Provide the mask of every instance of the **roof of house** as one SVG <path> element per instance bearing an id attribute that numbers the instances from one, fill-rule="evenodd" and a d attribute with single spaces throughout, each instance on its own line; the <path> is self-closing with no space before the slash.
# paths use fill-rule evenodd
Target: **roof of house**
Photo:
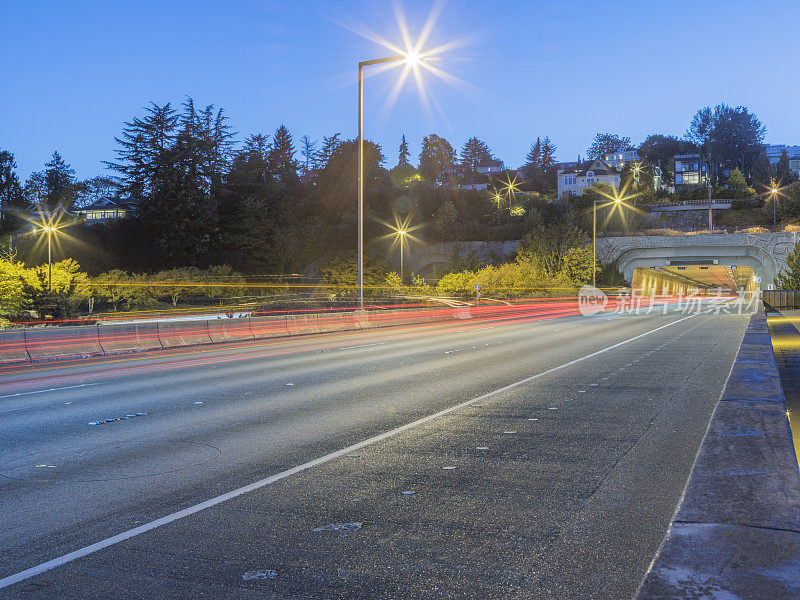
<path id="1" fill-rule="evenodd" d="M 482 160 L 477 163 L 477 167 L 503 167 L 503 161 L 498 159 L 491 159 L 489 160 Z"/>
<path id="2" fill-rule="evenodd" d="M 576 168 L 568 168 L 563 170 L 560 174 L 572 174 L 585 177 L 590 170 L 595 175 L 610 175 L 619 173 L 619 171 L 599 158 L 594 160 L 585 162 Z"/>

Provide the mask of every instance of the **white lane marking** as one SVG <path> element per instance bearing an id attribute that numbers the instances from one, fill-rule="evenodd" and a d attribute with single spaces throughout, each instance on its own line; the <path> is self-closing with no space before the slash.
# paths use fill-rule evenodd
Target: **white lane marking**
<path id="1" fill-rule="evenodd" d="M 389 343 L 385 341 L 383 342 L 357 345 L 353 346 L 339 348 L 339 350 L 346 350 L 360 348 L 374 346 L 380 345 Z"/>
<path id="2" fill-rule="evenodd" d="M 435 413 L 341 449 L 223 494 L 81 548 L 27 569 L 0 579 L 0 589 L 31 578 L 50 570 L 196 513 L 328 462 L 415 428 L 468 406 L 475 402 L 479 402 L 605 353 L 656 332 L 702 314 L 709 314 L 710 310 L 689 315 L 571 361 L 562 364 Z M 488 450 L 488 447 L 478 446 L 475 450 Z"/>
<path id="3" fill-rule="evenodd" d="M 82 384 L 70 386 L 40 390 L 21 392 L 13 394 L 0 396 L 0 399 L 16 397 L 24 395 L 34 394 L 73 389 L 96 385 L 99 385 L 99 383 L 85 383 L 87 384 Z"/>

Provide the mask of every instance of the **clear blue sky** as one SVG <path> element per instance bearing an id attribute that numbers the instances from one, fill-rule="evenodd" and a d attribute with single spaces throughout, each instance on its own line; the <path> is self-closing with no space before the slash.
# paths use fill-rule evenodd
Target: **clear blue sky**
<path id="1" fill-rule="evenodd" d="M 451 0 L 444 4 L 429 46 L 460 39 L 461 46 L 441 56 L 440 66 L 469 85 L 455 86 L 425 74 L 426 86 L 441 110 L 425 111 L 413 85 L 406 85 L 388 116 L 379 114 L 398 71 L 371 76 L 366 87 L 367 137 L 381 143 L 392 167 L 401 134 L 405 133 L 416 158 L 423 135 L 435 131 L 459 148 L 472 134 L 481 138 L 510 166 L 519 166 L 535 136 L 551 135 L 561 160 L 572 160 L 586 149 L 596 131 L 611 131 L 630 136 L 636 144 L 651 132 L 682 135 L 695 110 L 722 102 L 750 107 L 767 127 L 767 142 L 800 144 L 800 82 L 796 75 L 800 1 L 713 0 L 629 1 L 530 0 L 496 1 Z M 4 57 L 0 92 L 0 146 L 15 153 L 22 179 L 42 165 L 57 148 L 83 179 L 103 172 L 102 160 L 110 160 L 123 122 L 138 114 L 148 101 L 180 103 L 187 94 L 199 105 L 213 104 L 224 107 L 240 137 L 258 131 L 270 133 L 283 121 L 298 140 L 305 133 L 317 139 L 337 131 L 350 138 L 356 134 L 356 61 L 385 56 L 388 51 L 350 29 L 371 30 L 399 43 L 401 39 L 390 1 L 142 0 L 81 0 L 77 2 L 33 0 L 24 2 L 5 1 L 0 8 L 0 56 Z M 402 4 L 412 32 L 420 30 L 434 3 L 408 0 Z"/>

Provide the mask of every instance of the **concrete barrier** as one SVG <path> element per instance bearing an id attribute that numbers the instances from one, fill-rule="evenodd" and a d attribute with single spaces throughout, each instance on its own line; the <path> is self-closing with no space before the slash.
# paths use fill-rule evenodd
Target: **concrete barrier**
<path id="1" fill-rule="evenodd" d="M 0 363 L 10 364 L 30 361 L 30 357 L 26 350 L 25 339 L 25 329 L 11 330 L 0 333 Z"/>
<path id="2" fill-rule="evenodd" d="M 439 307 L 362 311 L 351 311 L 339 313 L 312 313 L 282 316 L 259 316 L 237 319 L 221 319 L 189 321 L 169 321 L 75 327 L 45 327 L 11 331 L 0 334 L 0 363 L 10 364 L 29 360 L 132 352 L 182 346 L 311 334 L 423 323 L 443 323 L 469 318 L 487 319 L 517 316 L 530 308 L 525 306 L 487 305 L 461 308 Z"/>
<path id="3" fill-rule="evenodd" d="M 162 321 L 157 323 L 158 327 L 158 336 L 163 347 L 174 347 L 192 345 L 211 344 L 212 340 L 209 334 L 208 322 L 204 320 L 198 321 Z"/>
<path id="4" fill-rule="evenodd" d="M 207 321 L 209 335 L 213 343 L 246 340 L 250 340 L 254 339 L 250 324 L 250 317 L 230 319 L 226 318 Z"/>
<path id="5" fill-rule="evenodd" d="M 715 409 L 680 502 L 665 538 L 636 595 L 639 600 L 702 598 L 761 599 L 800 598 L 800 474 L 787 417 L 785 401 L 763 308 L 752 317 L 722 396 Z"/>
<path id="6" fill-rule="evenodd" d="M 281 337 L 289 335 L 286 318 L 282 317 L 262 316 L 264 317 L 250 317 L 251 330 L 255 339 L 261 339 L 275 337 Z"/>
<path id="7" fill-rule="evenodd" d="M 321 313 L 317 315 L 317 323 L 322 333 L 335 332 L 356 329 L 356 323 L 352 312 L 346 312 L 344 313 Z"/>
<path id="8" fill-rule="evenodd" d="M 317 314 L 299 314 L 297 315 L 288 315 L 285 317 L 287 329 L 290 335 L 302 335 L 320 333 L 321 331 L 317 321 Z"/>
<path id="9" fill-rule="evenodd" d="M 100 344 L 97 325 L 90 326 L 58 327 L 51 326 L 39 327 L 32 327 L 25 330 L 25 348 L 32 360 L 38 360 L 58 358 L 83 357 L 105 354 Z"/>
<path id="10" fill-rule="evenodd" d="M 159 339 L 157 322 L 147 323 L 117 324 L 101 325 L 98 330 L 100 343 L 105 353 L 109 354 L 151 350 L 163 347 Z"/>

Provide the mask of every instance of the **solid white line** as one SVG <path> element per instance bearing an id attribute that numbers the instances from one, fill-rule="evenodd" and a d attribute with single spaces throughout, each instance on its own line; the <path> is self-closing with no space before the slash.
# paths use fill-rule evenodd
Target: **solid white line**
<path id="1" fill-rule="evenodd" d="M 341 350 L 344 350 L 360 348 L 374 346 L 380 345 L 388 343 L 389 342 L 384 341 L 384 342 L 373 343 L 367 344 L 363 344 L 354 346 L 338 348 Z"/>
<path id="2" fill-rule="evenodd" d="M 475 403 L 484 400 L 607 352 L 661 330 L 709 311 L 703 311 L 671 322 L 602 349 L 484 394 L 404 425 L 299 465 L 226 493 L 118 534 L 6 577 L 0 580 L 0 589 L 4 588 L 93 553 L 232 499 L 351 453 L 417 427 Z"/>
<path id="3" fill-rule="evenodd" d="M 97 383 L 90 383 L 88 384 L 83 384 L 71 386 L 62 387 L 58 388 L 53 388 L 42 390 L 31 391 L 25 392 L 21 392 L 13 394 L 0 396 L 0 399 L 22 396 L 23 395 L 35 394 L 56 391 L 86 387 L 92 385 L 100 385 Z"/>

